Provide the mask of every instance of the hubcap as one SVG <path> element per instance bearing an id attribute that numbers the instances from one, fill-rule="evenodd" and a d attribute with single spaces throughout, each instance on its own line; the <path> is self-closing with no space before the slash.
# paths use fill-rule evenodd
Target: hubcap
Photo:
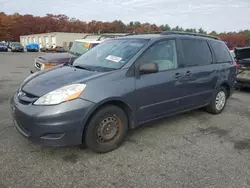
<path id="1" fill-rule="evenodd" d="M 120 128 L 121 126 L 121 122 L 119 118 L 115 116 L 111 117 L 107 117 L 102 120 L 97 129 L 97 139 L 101 142 L 106 142 L 111 140 L 115 138 L 119 133 Z"/>
<path id="2" fill-rule="evenodd" d="M 215 100 L 216 104 L 217 105 L 215 105 L 217 110 L 219 110 L 223 109 L 224 106 L 226 101 L 226 95 L 224 91 L 220 91 L 217 95 L 216 98 L 216 102 Z"/>

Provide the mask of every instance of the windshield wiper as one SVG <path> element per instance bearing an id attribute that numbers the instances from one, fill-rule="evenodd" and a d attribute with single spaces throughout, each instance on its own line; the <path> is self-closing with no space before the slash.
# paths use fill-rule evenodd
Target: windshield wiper
<path id="1" fill-rule="evenodd" d="M 74 52 L 70 51 L 67 52 L 73 55 L 75 55 Z"/>
<path id="2" fill-rule="evenodd" d="M 82 69 L 90 71 L 96 71 L 94 69 L 89 67 L 77 65 L 76 65 L 72 67 L 80 69 Z"/>

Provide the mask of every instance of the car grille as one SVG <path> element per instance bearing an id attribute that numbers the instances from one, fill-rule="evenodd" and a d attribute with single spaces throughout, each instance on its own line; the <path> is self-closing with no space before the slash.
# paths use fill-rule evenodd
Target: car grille
<path id="1" fill-rule="evenodd" d="M 20 103 L 24 104 L 28 104 L 27 105 L 32 103 L 36 101 L 38 98 L 38 97 L 29 93 L 25 92 L 21 90 L 17 93 L 17 97 Z"/>

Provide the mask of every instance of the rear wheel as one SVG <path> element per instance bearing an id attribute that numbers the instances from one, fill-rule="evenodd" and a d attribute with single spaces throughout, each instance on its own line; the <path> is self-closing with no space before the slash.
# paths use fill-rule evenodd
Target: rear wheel
<path id="1" fill-rule="evenodd" d="M 89 122 L 84 133 L 84 142 L 87 147 L 96 152 L 103 153 L 111 151 L 119 147 L 122 142 L 124 139 L 128 130 L 128 120 L 126 115 L 123 110 L 116 106 L 110 105 L 109 105 L 102 108 L 96 112 Z"/>
<path id="2" fill-rule="evenodd" d="M 206 109 L 209 113 L 216 114 L 220 114 L 224 109 L 226 105 L 227 99 L 227 94 L 228 94 L 226 89 L 225 88 L 225 87 L 220 86 L 222 87 L 219 87 L 215 93 L 215 94 L 212 99 L 210 104 L 208 105 Z"/>

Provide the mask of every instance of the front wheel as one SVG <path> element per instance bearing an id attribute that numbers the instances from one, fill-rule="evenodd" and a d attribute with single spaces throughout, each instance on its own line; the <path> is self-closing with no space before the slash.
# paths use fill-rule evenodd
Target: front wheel
<path id="1" fill-rule="evenodd" d="M 210 103 L 207 107 L 206 109 L 209 113 L 216 114 L 220 114 L 224 109 L 226 105 L 227 99 L 227 93 L 228 95 L 226 88 L 221 86 L 222 87 L 219 87 L 215 93 L 215 94 L 212 98 L 211 102 Z"/>
<path id="2" fill-rule="evenodd" d="M 90 120 L 88 124 L 84 133 L 84 141 L 87 147 L 92 150 L 96 152 L 103 153 L 111 151 L 119 147 L 124 139 L 128 130 L 128 120 L 126 115 L 124 111 L 120 108 L 116 106 L 112 105 L 108 105 L 108 106 L 103 107 L 96 112 Z"/>

